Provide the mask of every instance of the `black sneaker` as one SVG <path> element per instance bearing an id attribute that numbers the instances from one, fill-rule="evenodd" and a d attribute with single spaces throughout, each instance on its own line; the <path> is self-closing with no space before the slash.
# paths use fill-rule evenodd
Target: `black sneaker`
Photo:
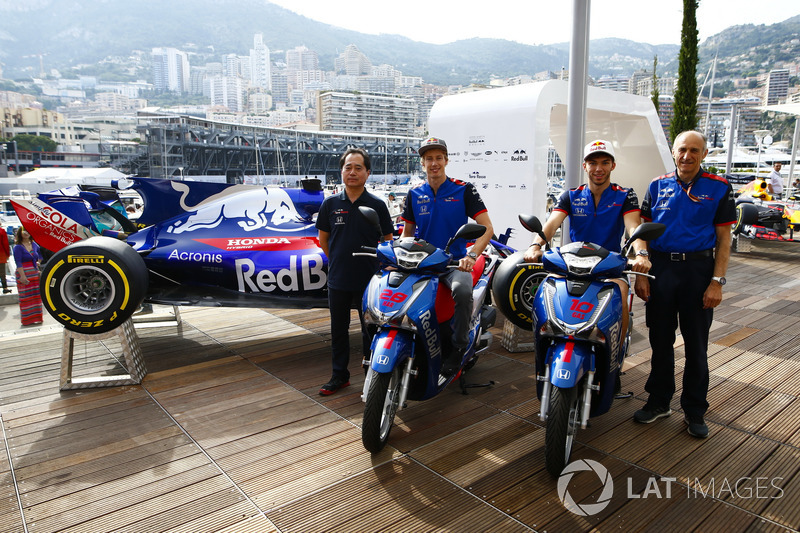
<path id="1" fill-rule="evenodd" d="M 332 377 L 329 382 L 323 385 L 319 390 L 319 394 L 324 396 L 331 395 L 342 388 L 346 387 L 350 385 L 349 379 L 344 379 L 336 377 Z"/>
<path id="2" fill-rule="evenodd" d="M 671 416 L 672 410 L 668 407 L 654 407 L 647 404 L 641 409 L 636 411 L 633 417 L 636 422 L 647 424 L 653 422 L 659 418 Z"/>
<path id="3" fill-rule="evenodd" d="M 706 438 L 709 433 L 709 429 L 704 421 L 703 417 L 689 417 L 688 415 L 684 417 L 684 421 L 688 426 L 687 430 L 690 435 L 697 438 Z"/>

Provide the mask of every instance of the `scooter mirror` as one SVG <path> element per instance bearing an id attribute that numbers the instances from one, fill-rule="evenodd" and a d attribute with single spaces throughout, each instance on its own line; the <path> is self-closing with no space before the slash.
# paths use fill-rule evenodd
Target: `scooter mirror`
<path id="1" fill-rule="evenodd" d="M 473 240 L 482 237 L 486 231 L 486 227 L 482 225 L 473 223 L 468 223 L 461 226 L 453 237 L 448 242 L 444 251 L 449 252 L 450 247 L 454 241 L 461 238 L 469 240 Z"/>
<path id="2" fill-rule="evenodd" d="M 626 243 L 626 247 L 634 241 L 640 239 L 645 241 L 649 241 L 657 238 L 663 234 L 666 228 L 665 224 L 652 222 L 644 222 L 637 227 Z"/>
<path id="3" fill-rule="evenodd" d="M 378 235 L 382 236 L 379 217 L 376 211 L 369 207 L 363 206 L 359 206 L 359 211 L 362 216 L 376 229 Z"/>
<path id="4" fill-rule="evenodd" d="M 524 228 L 530 232 L 536 234 L 541 233 L 542 229 L 542 225 L 538 218 L 532 215 L 524 214 L 520 214 L 519 219 Z"/>

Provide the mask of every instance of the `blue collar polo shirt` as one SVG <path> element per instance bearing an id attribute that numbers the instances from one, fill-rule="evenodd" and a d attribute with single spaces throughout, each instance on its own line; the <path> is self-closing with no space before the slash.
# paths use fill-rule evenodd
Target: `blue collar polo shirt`
<path id="1" fill-rule="evenodd" d="M 333 289 L 343 291 L 363 291 L 371 278 L 378 269 L 379 264 L 376 258 L 361 256 L 353 256 L 353 252 L 362 252 L 361 246 L 376 246 L 379 240 L 377 229 L 370 224 L 358 210 L 359 205 L 370 207 L 378 213 L 381 227 L 381 236 L 393 233 L 393 227 L 386 203 L 365 190 L 355 202 L 351 202 L 345 192 L 325 198 L 320 207 L 315 228 L 329 233 L 328 286 Z"/>
<path id="2" fill-rule="evenodd" d="M 641 215 L 644 220 L 666 224 L 666 230 L 662 236 L 650 242 L 650 249 L 661 252 L 681 252 L 685 253 L 698 252 L 714 249 L 717 241 L 716 226 L 733 225 L 736 219 L 735 202 L 731 185 L 725 178 L 700 170 L 689 184 L 684 184 L 678 177 L 676 171 L 659 177 L 652 181 L 642 203 Z"/>
<path id="3" fill-rule="evenodd" d="M 633 189 L 627 189 L 613 183 L 602 192 L 600 200 L 596 206 L 592 192 L 587 184 L 566 191 L 560 196 L 557 204 L 552 210 L 568 214 L 570 223 L 570 238 L 572 242 L 579 241 L 590 242 L 601 246 L 610 251 L 621 252 L 621 241 L 624 231 L 624 215 L 631 212 L 639 212 L 638 197 Z"/>
<path id="4" fill-rule="evenodd" d="M 448 241 L 469 218 L 475 219 L 479 215 L 487 210 L 477 190 L 473 184 L 447 178 L 435 194 L 428 182 L 409 190 L 404 211 L 401 218 L 416 225 L 416 235 L 439 248 L 444 249 Z M 466 241 L 460 238 L 452 246 L 450 250 L 455 260 L 466 256 Z"/>

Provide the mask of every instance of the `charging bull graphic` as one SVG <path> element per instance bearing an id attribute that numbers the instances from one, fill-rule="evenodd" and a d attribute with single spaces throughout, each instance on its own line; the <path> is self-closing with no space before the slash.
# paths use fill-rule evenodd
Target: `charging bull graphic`
<path id="1" fill-rule="evenodd" d="M 239 227 L 248 232 L 264 228 L 280 230 L 279 227 L 289 222 L 302 220 L 289 195 L 281 188 L 256 188 L 248 187 L 245 194 L 233 187 L 194 206 L 185 205 L 185 195 L 189 188 L 182 195 L 180 201 L 182 208 L 187 211 L 197 210 L 196 212 L 170 226 L 167 231 L 175 234 L 202 229 L 215 228 L 226 220 L 236 220 Z M 178 188 L 184 184 L 176 183 L 172 186 Z"/>

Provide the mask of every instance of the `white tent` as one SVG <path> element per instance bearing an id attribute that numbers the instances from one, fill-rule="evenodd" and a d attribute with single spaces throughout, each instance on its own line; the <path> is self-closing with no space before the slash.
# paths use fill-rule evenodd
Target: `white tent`
<path id="1" fill-rule="evenodd" d="M 447 174 L 452 177 L 472 182 L 478 189 L 487 206 L 496 232 L 501 234 L 508 227 L 517 229 L 511 246 L 520 247 L 530 241 L 530 235 L 519 231 L 518 213 L 529 213 L 545 220 L 548 180 L 548 152 L 551 141 L 565 165 L 567 140 L 567 82 L 556 80 L 442 97 L 433 105 L 429 120 L 430 135 L 444 139 L 448 143 L 449 159 Z M 585 142 L 600 138 L 611 142 L 616 152 L 617 166 L 612 176 L 613 181 L 627 187 L 634 187 L 641 200 L 650 181 L 657 176 L 674 169 L 670 151 L 657 114 L 651 100 L 646 97 L 589 87 L 586 107 Z"/>
<path id="2" fill-rule="evenodd" d="M 8 195 L 11 189 L 25 189 L 33 194 L 50 191 L 77 184 L 98 185 L 109 186 L 112 180 L 124 178 L 125 174 L 111 168 L 40 168 L 15 178 L 6 178 L 0 179 L 0 195 Z"/>

